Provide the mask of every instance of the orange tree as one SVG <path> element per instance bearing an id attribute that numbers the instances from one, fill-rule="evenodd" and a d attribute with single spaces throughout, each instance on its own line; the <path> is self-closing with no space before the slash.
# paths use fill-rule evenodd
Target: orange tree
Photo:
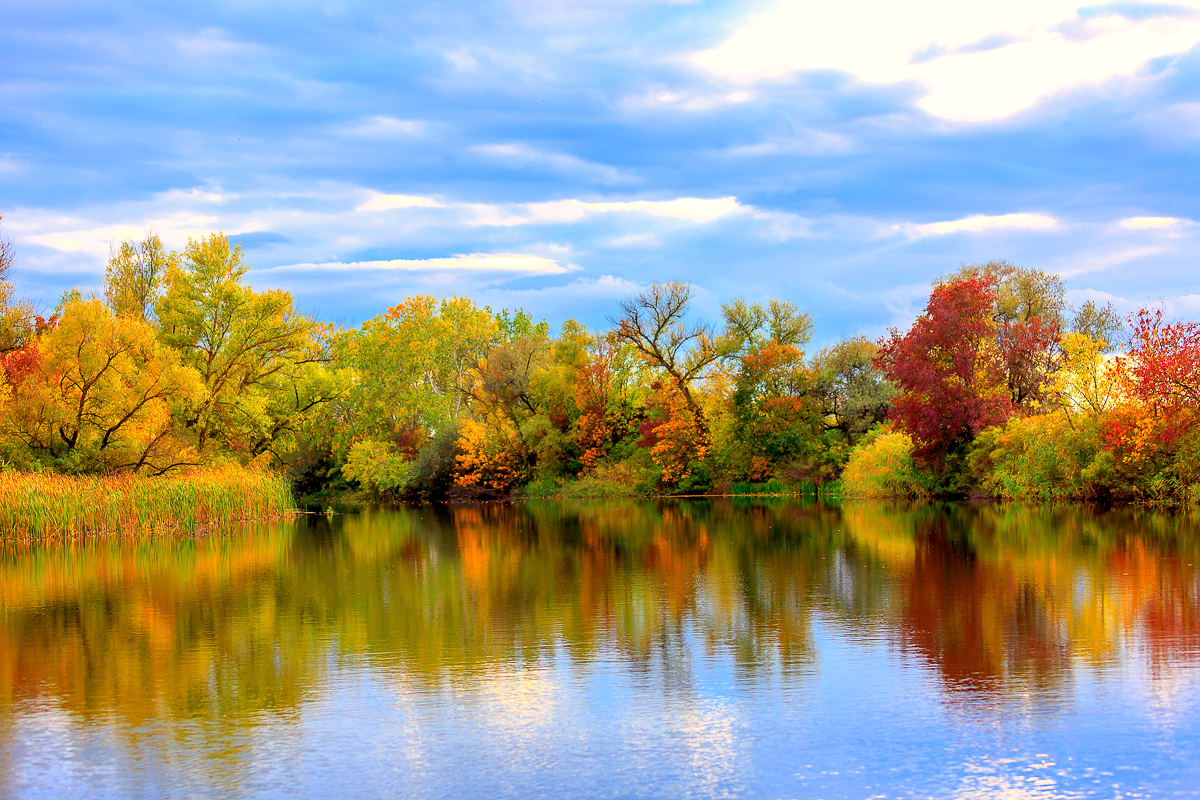
<path id="1" fill-rule="evenodd" d="M 771 340 L 741 356 L 732 399 L 737 449 L 742 450 L 743 478 L 759 481 L 767 479 L 777 466 L 788 461 L 812 462 L 817 453 L 822 424 L 819 406 L 812 391 L 814 381 L 803 361 L 803 353 L 798 347 Z"/>

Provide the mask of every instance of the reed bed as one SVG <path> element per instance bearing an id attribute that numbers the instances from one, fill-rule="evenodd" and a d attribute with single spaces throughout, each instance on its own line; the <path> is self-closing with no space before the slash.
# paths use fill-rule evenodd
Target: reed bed
<path id="1" fill-rule="evenodd" d="M 221 469 L 168 477 L 149 478 L 132 476 L 76 477 L 6 472 L 0 474 L 0 540 L 26 540 L 89 535 L 194 533 L 230 523 L 284 516 L 294 512 L 294 503 L 288 480 L 275 474 L 237 469 Z"/>

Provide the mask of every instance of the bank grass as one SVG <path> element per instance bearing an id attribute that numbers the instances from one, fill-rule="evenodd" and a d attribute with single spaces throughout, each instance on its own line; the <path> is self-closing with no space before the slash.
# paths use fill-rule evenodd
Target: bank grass
<path id="1" fill-rule="evenodd" d="M 0 540 L 31 540 L 92 535 L 145 535 L 195 533 L 232 523 L 285 516 L 293 512 L 294 503 L 288 479 L 270 472 L 224 467 L 168 477 L 109 476 L 82 477 L 0 471 Z"/>

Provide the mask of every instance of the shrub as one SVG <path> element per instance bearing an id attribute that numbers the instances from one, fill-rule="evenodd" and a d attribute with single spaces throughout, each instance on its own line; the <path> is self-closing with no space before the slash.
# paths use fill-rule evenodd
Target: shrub
<path id="1" fill-rule="evenodd" d="M 421 448 L 409 467 L 406 495 L 414 499 L 427 499 L 444 497 L 452 482 L 457 465 L 459 426 L 457 422 L 448 424 L 440 430 Z"/>
<path id="2" fill-rule="evenodd" d="M 399 493 L 407 483 L 411 464 L 402 458 L 391 443 L 368 440 L 355 442 L 351 448 L 342 471 L 345 476 L 358 482 L 363 489 L 375 496 Z"/>
<path id="3" fill-rule="evenodd" d="M 1100 418 L 1095 416 L 1069 418 L 1061 412 L 1037 416 L 1015 417 L 1006 423 L 982 431 L 973 444 L 968 457 L 968 467 L 976 485 L 991 495 L 1008 499 L 1086 499 L 1108 494 L 1111 485 L 1112 455 L 1105 448 Z"/>
<path id="4" fill-rule="evenodd" d="M 841 480 L 841 492 L 843 496 L 871 498 L 900 497 L 923 497 L 929 494 L 930 478 L 917 469 L 913 457 L 914 443 L 906 433 L 885 428 L 877 428 L 852 449 Z"/>

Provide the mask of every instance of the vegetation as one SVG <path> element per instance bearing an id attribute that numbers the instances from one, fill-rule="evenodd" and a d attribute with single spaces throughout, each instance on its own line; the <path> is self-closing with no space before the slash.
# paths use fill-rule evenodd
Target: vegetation
<path id="1" fill-rule="evenodd" d="M 224 468 L 147 481 L 129 474 L 101 477 L 86 477 L 8 472 L 0 472 L 0 540 L 39 539 L 90 534 L 137 534 L 188 533 L 234 522 L 283 516 L 293 508 L 290 485 L 283 476 L 267 472 L 254 472 L 238 468 Z"/>
<path id="2" fill-rule="evenodd" d="M 878 342 L 854 336 L 811 354 L 812 319 L 798 307 L 778 300 L 730 302 L 716 322 L 697 319 L 687 283 L 656 284 L 622 302 L 609 330 L 591 331 L 570 319 L 555 333 L 520 310 L 498 312 L 462 297 L 413 296 L 356 327 L 338 329 L 297 312 L 289 293 L 246 286 L 243 253 L 222 234 L 213 234 L 168 253 L 157 236 L 119 246 L 107 267 L 103 299 L 68 292 L 50 317 L 41 318 L 11 291 L 12 247 L 0 247 L 0 465 L 9 470 L 74 475 L 170 475 L 215 464 L 274 465 L 306 496 L 348 494 L 378 500 L 653 494 L 745 494 L 748 486 L 878 496 L 952 496 L 973 493 L 1012 498 L 1117 499 L 1184 502 L 1200 494 L 1200 323 L 1165 321 L 1160 310 L 1142 309 L 1124 326 L 1111 306 L 1068 309 L 1059 277 L 1002 262 L 968 265 L 935 283 L 924 311 L 907 331 L 893 330 Z"/>

